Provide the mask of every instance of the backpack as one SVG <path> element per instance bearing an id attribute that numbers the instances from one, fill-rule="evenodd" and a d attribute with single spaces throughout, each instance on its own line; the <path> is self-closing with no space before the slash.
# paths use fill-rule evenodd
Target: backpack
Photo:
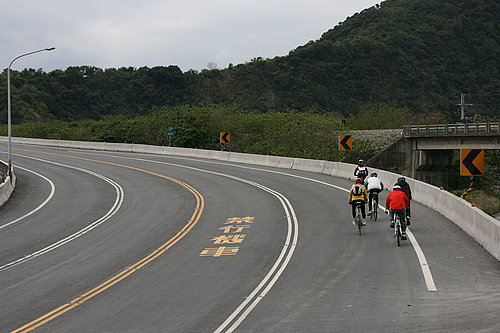
<path id="1" fill-rule="evenodd" d="M 360 184 L 355 184 L 357 185 L 354 185 L 352 193 L 355 196 L 362 196 L 363 194 L 363 192 L 362 188 Z"/>
<path id="2" fill-rule="evenodd" d="M 367 169 L 365 168 L 361 169 L 358 169 L 357 176 L 360 178 L 365 178 L 367 175 Z"/>

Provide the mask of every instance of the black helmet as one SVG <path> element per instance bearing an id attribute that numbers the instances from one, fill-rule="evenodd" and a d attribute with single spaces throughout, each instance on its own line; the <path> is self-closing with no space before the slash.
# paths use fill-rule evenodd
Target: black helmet
<path id="1" fill-rule="evenodd" d="M 374 172 L 372 174 L 371 172 L 371 177 L 378 177 L 378 174 Z"/>
<path id="2" fill-rule="evenodd" d="M 399 177 L 398 180 L 398 182 L 402 182 L 406 180 L 405 177 Z"/>

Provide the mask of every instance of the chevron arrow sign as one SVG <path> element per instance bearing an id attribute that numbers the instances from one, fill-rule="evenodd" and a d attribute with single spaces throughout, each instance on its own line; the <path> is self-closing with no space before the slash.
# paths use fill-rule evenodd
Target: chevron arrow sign
<path id="1" fill-rule="evenodd" d="M 461 176 L 484 176 L 484 149 L 460 149 L 460 161 L 461 159 L 460 168 L 460 172 Z"/>
<path id="2" fill-rule="evenodd" d="M 230 132 L 220 132 L 220 143 L 230 143 Z"/>
<path id="3" fill-rule="evenodd" d="M 339 150 L 341 151 L 352 150 L 352 143 L 353 145 L 352 135 L 339 135 Z"/>

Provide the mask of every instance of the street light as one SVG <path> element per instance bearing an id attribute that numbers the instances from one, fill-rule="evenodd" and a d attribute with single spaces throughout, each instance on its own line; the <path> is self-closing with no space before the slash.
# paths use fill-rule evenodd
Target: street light
<path id="1" fill-rule="evenodd" d="M 7 83 L 8 105 L 8 172 L 9 176 L 11 173 L 11 169 L 12 165 L 11 160 L 11 145 L 12 147 L 11 140 L 12 142 L 11 135 L 11 104 L 10 81 L 10 71 L 11 67 L 15 60 L 16 60 L 22 57 L 30 55 L 36 53 L 46 51 L 51 51 L 55 49 L 55 47 L 49 47 L 51 48 L 46 48 L 34 51 L 20 55 L 13 59 L 10 63 L 8 67 L 7 74 Z"/>

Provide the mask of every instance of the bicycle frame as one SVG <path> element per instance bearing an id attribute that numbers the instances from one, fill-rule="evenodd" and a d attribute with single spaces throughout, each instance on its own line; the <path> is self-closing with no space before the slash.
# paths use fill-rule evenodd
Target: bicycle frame
<path id="1" fill-rule="evenodd" d="M 371 218 L 373 218 L 375 222 L 377 220 L 378 212 L 378 192 L 374 192 L 373 194 L 372 201 L 372 213 Z"/>
<path id="2" fill-rule="evenodd" d="M 361 203 L 356 203 L 356 209 L 355 207 L 356 215 L 355 220 L 358 227 L 359 234 L 361 234 L 362 226 L 362 216 L 361 207 Z"/>
<path id="3" fill-rule="evenodd" d="M 394 230 L 395 234 L 394 235 L 397 239 L 397 246 L 400 246 L 401 236 L 402 235 L 401 224 L 400 218 L 398 214 L 394 214 L 394 223 L 395 221 Z"/>

